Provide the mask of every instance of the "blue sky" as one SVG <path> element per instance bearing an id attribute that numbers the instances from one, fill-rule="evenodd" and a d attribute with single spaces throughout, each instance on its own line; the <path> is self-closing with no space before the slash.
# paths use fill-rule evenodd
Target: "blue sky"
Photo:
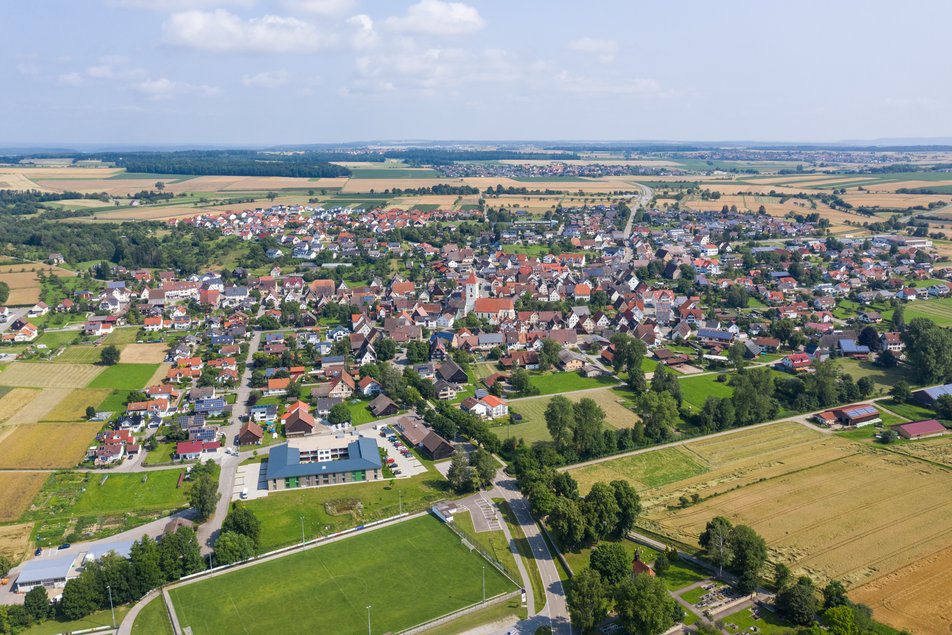
<path id="1" fill-rule="evenodd" d="M 666 1 L 414 0 L 47 0 L 6 4 L 0 19 L 0 144 L 268 144 L 410 139 L 622 139 L 828 141 L 893 137 L 952 137 L 952 59 L 947 46 L 952 4 L 944 0 L 896 2 L 861 0 Z"/>

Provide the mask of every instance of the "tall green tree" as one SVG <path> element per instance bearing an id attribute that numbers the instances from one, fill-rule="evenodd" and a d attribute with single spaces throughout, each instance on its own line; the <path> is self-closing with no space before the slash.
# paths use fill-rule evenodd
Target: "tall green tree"
<path id="1" fill-rule="evenodd" d="M 733 551 L 732 568 L 741 576 L 737 588 L 744 593 L 750 593 L 754 591 L 759 583 L 761 570 L 767 558 L 766 541 L 750 527 L 745 525 L 738 525 L 731 530 L 731 547 Z"/>
<path id="2" fill-rule="evenodd" d="M 248 536 L 231 531 L 222 531 L 215 544 L 214 559 L 217 565 L 229 564 L 249 559 L 255 555 L 255 548 L 252 540 Z"/>
<path id="3" fill-rule="evenodd" d="M 115 345 L 108 345 L 101 350 L 100 364 L 108 366 L 114 365 L 119 362 L 120 356 L 120 351 Z"/>
<path id="4" fill-rule="evenodd" d="M 165 535 L 159 543 L 160 564 L 167 581 L 173 581 L 190 574 L 203 570 L 205 566 L 195 532 L 191 527 L 180 527 L 173 533 Z"/>
<path id="5" fill-rule="evenodd" d="M 229 531 L 235 532 L 250 537 L 255 548 L 259 547 L 260 541 L 261 523 L 255 513 L 249 508 L 240 504 L 234 504 L 225 519 L 222 526 L 222 532 Z"/>
<path id="6" fill-rule="evenodd" d="M 592 398 L 583 398 L 573 405 L 575 416 L 574 447 L 577 456 L 584 457 L 597 456 L 602 453 L 604 438 L 603 432 L 604 428 L 605 412 Z"/>
<path id="7" fill-rule="evenodd" d="M 664 365 L 658 365 L 655 370 L 651 382 L 651 390 L 657 393 L 666 393 L 673 397 L 679 408 L 682 402 L 682 397 L 680 383 L 673 371 Z"/>
<path id="8" fill-rule="evenodd" d="M 952 333 L 949 329 L 940 327 L 927 318 L 915 318 L 908 323 L 903 334 L 908 360 L 922 383 L 940 383 L 952 378 Z"/>
<path id="9" fill-rule="evenodd" d="M 479 487 L 489 487 L 493 482 L 499 466 L 491 454 L 483 448 L 478 448 L 470 454 L 469 461 L 472 468 L 472 473 Z"/>
<path id="10" fill-rule="evenodd" d="M 473 481 L 471 471 L 471 467 L 467 464 L 467 460 L 465 454 L 461 452 L 456 452 L 453 456 L 447 473 L 447 477 L 450 485 L 456 493 L 463 493 L 467 491 L 471 488 Z"/>
<path id="11" fill-rule="evenodd" d="M 711 559 L 718 567 L 718 576 L 722 574 L 723 567 L 730 565 L 734 557 L 732 538 L 733 524 L 725 517 L 717 516 L 708 522 L 704 531 L 699 537 L 699 543 Z"/>
<path id="12" fill-rule="evenodd" d="M 24 597 L 24 607 L 34 622 L 40 622 L 48 619 L 52 617 L 54 613 L 54 608 L 50 601 L 47 591 L 43 586 L 37 586 L 30 590 Z"/>
<path id="13" fill-rule="evenodd" d="M 545 410 L 544 416 L 548 431 L 555 444 L 556 448 L 560 453 L 572 447 L 574 440 L 576 423 L 575 410 L 571 401 L 564 396 L 558 395 L 550 400 Z"/>
<path id="14" fill-rule="evenodd" d="M 158 543 L 151 536 L 147 535 L 132 544 L 130 551 L 130 559 L 135 585 L 134 595 L 140 597 L 150 590 L 159 586 L 167 580 L 161 566 L 161 558 Z"/>
<path id="15" fill-rule="evenodd" d="M 591 569 L 586 568 L 573 577 L 567 585 L 566 602 L 570 615 L 572 624 L 583 633 L 588 633 L 607 616 L 610 602 L 610 596 L 607 586 L 598 573 Z"/>
<path id="16" fill-rule="evenodd" d="M 211 517 L 214 512 L 218 501 L 220 497 L 217 484 L 212 476 L 206 473 L 200 473 L 196 476 L 193 469 L 192 482 L 186 495 L 190 504 L 196 511 L 200 520 L 204 521 Z"/>
<path id="17" fill-rule="evenodd" d="M 776 595 L 777 605 L 782 615 L 795 624 L 800 625 L 808 625 L 813 622 L 819 605 L 812 581 L 809 577 L 803 576 L 794 583 Z"/>
<path id="18" fill-rule="evenodd" d="M 619 583 L 631 574 L 631 562 L 627 552 L 622 544 L 615 542 L 602 542 L 592 550 L 590 558 L 590 567 L 601 575 L 602 579 L 610 585 L 614 585 Z"/>
<path id="19" fill-rule="evenodd" d="M 558 497 L 549 515 L 549 524 L 562 546 L 570 550 L 582 544 L 588 531 L 588 520 L 582 510 L 580 502 L 565 498 Z"/>
<path id="20" fill-rule="evenodd" d="M 638 494 L 628 481 L 622 480 L 614 480 L 609 483 L 614 491 L 615 498 L 619 508 L 618 521 L 614 531 L 616 535 L 623 536 L 633 529 L 636 521 L 642 510 L 640 499 Z"/>
<path id="21" fill-rule="evenodd" d="M 68 580 L 64 588 L 59 606 L 59 611 L 66 620 L 79 620 L 97 610 L 102 603 L 95 577 L 95 571 L 88 569 L 82 572 L 78 577 Z"/>
<path id="22" fill-rule="evenodd" d="M 615 588 L 615 608 L 627 633 L 638 635 L 660 635 L 683 618 L 683 611 L 667 591 L 663 581 L 657 577 L 646 575 L 640 575 L 625 580 Z"/>
<path id="23" fill-rule="evenodd" d="M 610 484 L 602 482 L 596 482 L 586 496 L 584 508 L 585 514 L 588 520 L 588 526 L 594 539 L 598 540 L 615 533 L 618 526 L 620 511 L 615 494 L 615 490 Z"/>

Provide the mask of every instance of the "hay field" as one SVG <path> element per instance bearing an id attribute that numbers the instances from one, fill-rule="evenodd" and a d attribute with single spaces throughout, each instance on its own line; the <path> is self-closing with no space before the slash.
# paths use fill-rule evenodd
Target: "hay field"
<path id="1" fill-rule="evenodd" d="M 103 371 L 102 367 L 85 364 L 53 364 L 22 362 L 13 362 L 0 376 L 0 385 L 15 387 L 59 388 L 84 388 L 98 375 Z"/>
<path id="2" fill-rule="evenodd" d="M 767 541 L 772 561 L 784 563 L 819 580 L 835 578 L 854 588 L 952 545 L 952 472 L 922 461 L 819 433 L 794 423 L 784 423 L 682 445 L 706 472 L 642 493 L 645 510 L 642 521 L 649 529 L 693 545 L 709 519 L 719 514 L 728 517 L 735 523 L 751 524 Z M 676 505 L 679 495 L 697 493 L 702 502 L 683 509 Z M 619 460 L 637 460 L 637 456 Z"/>
<path id="3" fill-rule="evenodd" d="M 73 467 L 81 461 L 88 447 L 93 444 L 96 433 L 101 429 L 101 423 L 50 423 L 35 425 L 18 426 L 0 445 L 0 468 L 13 469 L 63 469 Z"/>
<path id="4" fill-rule="evenodd" d="M 24 408 L 39 395 L 41 391 L 27 388 L 15 388 L 0 397 L 0 423 L 4 423 Z"/>
<path id="5" fill-rule="evenodd" d="M 864 189 L 875 191 L 895 192 L 895 190 L 902 188 L 929 188 L 947 186 L 952 185 L 952 179 L 946 180 L 937 180 L 933 181 L 923 180 L 912 180 L 880 183 L 864 185 Z"/>
<path id="6" fill-rule="evenodd" d="M 0 173 L 0 188 L 6 189 L 23 190 L 32 190 L 34 189 L 47 192 L 51 191 L 51 189 L 33 181 L 23 174 L 16 174 Z"/>
<path id="7" fill-rule="evenodd" d="M 878 579 L 850 591 L 850 597 L 853 601 L 868 605 L 872 608 L 877 619 L 893 627 L 915 633 L 948 632 L 938 626 L 952 624 L 952 596 L 936 591 L 949 588 L 949 572 L 952 568 L 952 548 L 946 548 Z"/>
<path id="8" fill-rule="evenodd" d="M 554 395 L 548 395 L 544 397 L 517 400 L 510 402 L 511 408 L 523 416 L 523 421 L 515 425 L 499 429 L 497 433 L 503 436 L 509 434 L 517 438 L 523 438 L 528 443 L 540 440 L 551 440 L 544 417 L 545 410 Z M 621 404 L 622 399 L 611 387 L 600 390 L 595 390 L 576 395 L 570 392 L 563 394 L 571 401 L 576 402 L 583 398 L 591 398 L 602 408 L 606 415 L 605 424 L 611 428 L 631 428 L 639 419 L 638 415 Z"/>
<path id="9" fill-rule="evenodd" d="M 24 407 L 7 419 L 6 425 L 11 426 L 16 426 L 26 424 L 34 424 L 42 420 L 70 393 L 70 389 L 66 388 L 46 388 L 37 395 Z"/>
<path id="10" fill-rule="evenodd" d="M 141 344 L 133 343 L 125 346 L 121 352 L 120 359 L 120 363 L 162 363 L 165 359 L 165 354 L 168 347 L 163 343 Z"/>
<path id="11" fill-rule="evenodd" d="M 4 265 L 0 266 L 0 281 L 5 282 L 10 286 L 10 292 L 7 304 L 11 306 L 31 306 L 40 300 L 40 285 L 36 275 L 40 270 L 46 275 L 55 275 L 63 277 L 77 276 L 76 272 L 60 268 L 37 263 L 28 262 L 28 263 Z"/>
<path id="12" fill-rule="evenodd" d="M 34 524 L 33 522 L 13 525 L 0 526 L 0 553 L 12 559 L 16 562 L 25 559 L 30 553 L 32 547 L 30 537 Z M 2 477 L 0 477 L 0 483 L 2 483 Z"/>
<path id="13" fill-rule="evenodd" d="M 71 191 L 83 193 L 93 193 L 104 192 L 112 196 L 122 196 L 136 193 L 140 191 L 153 189 L 157 179 L 118 179 L 102 178 L 70 179 L 58 178 L 43 180 L 42 184 L 47 188 L 57 191 Z"/>
<path id="14" fill-rule="evenodd" d="M 926 206 L 934 202 L 952 202 L 952 195 L 901 194 L 886 192 L 869 193 L 868 192 L 843 194 L 842 199 L 855 206 L 860 206 L 894 208 L 904 208 L 921 205 Z"/>
<path id="15" fill-rule="evenodd" d="M 4 178 L 8 175 L 21 175 L 31 179 L 107 179 L 124 172 L 124 168 L 98 167 L 89 168 L 73 167 L 40 167 L 2 166 L 0 170 L 0 178 Z"/>
<path id="16" fill-rule="evenodd" d="M 92 345 L 81 344 L 68 346 L 65 350 L 51 361 L 59 363 L 94 364 L 100 361 L 102 348 Z"/>
<path id="17" fill-rule="evenodd" d="M 111 389 L 94 389 L 84 388 L 70 391 L 59 400 L 51 410 L 46 413 L 41 420 L 45 422 L 67 422 L 85 419 L 85 411 L 88 406 L 96 407 L 106 399 L 111 393 Z M 44 394 L 51 392 L 56 389 L 44 390 Z"/>
<path id="18" fill-rule="evenodd" d="M 27 508 L 47 478 L 49 474 L 34 472 L 27 472 L 11 473 L 7 472 L 0 474 L 0 522 L 7 522 L 18 519 Z"/>

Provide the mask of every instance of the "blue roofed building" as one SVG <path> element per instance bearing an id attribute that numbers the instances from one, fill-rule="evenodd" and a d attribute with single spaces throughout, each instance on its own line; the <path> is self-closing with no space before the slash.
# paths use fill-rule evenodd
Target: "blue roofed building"
<path id="1" fill-rule="evenodd" d="M 952 384 L 946 384 L 941 386 L 937 386 L 916 391 L 913 394 L 913 398 L 917 401 L 927 406 L 932 407 L 939 398 L 944 395 L 952 395 Z"/>
<path id="2" fill-rule="evenodd" d="M 382 463 L 376 439 L 351 435 L 326 435 L 306 435 L 270 449 L 266 475 L 269 491 L 321 486 L 345 483 L 382 480 Z"/>

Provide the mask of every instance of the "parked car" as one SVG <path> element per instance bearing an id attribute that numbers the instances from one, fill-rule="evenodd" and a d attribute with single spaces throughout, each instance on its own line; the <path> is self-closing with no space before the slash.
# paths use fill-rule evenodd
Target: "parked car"
<path id="1" fill-rule="evenodd" d="M 69 543 L 62 543 L 58 548 L 58 550 L 63 550 L 67 549 L 71 547 L 71 544 Z"/>

